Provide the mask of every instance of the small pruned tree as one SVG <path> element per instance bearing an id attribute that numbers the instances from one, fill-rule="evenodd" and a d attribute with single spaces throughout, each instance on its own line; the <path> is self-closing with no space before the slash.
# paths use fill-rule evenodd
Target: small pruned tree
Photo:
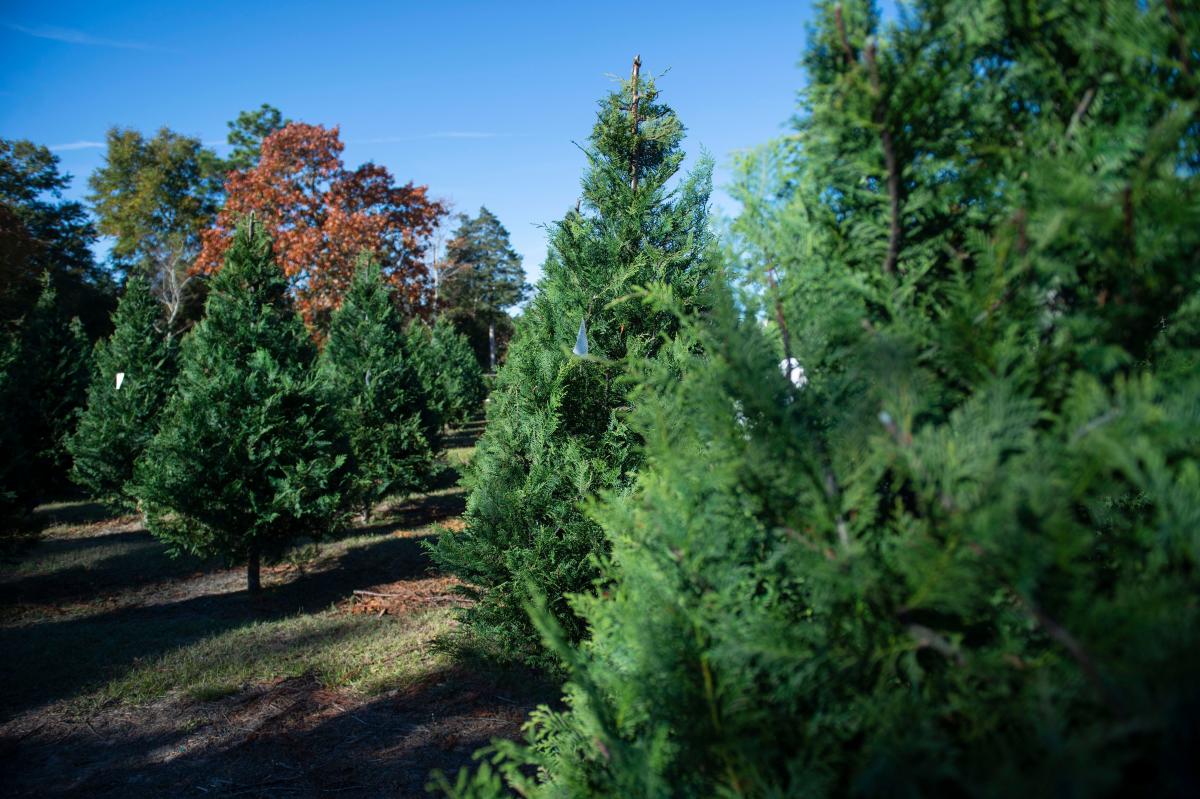
<path id="1" fill-rule="evenodd" d="M 135 465 L 157 430 L 159 417 L 174 384 L 176 347 L 165 329 L 166 320 L 147 280 L 139 275 L 129 279 L 112 319 L 114 330 L 108 338 L 97 343 L 93 354 L 91 383 L 86 404 L 75 432 L 67 443 L 73 459 L 71 474 L 73 480 L 95 497 L 114 509 L 131 510 L 137 504 L 128 489 Z"/>
<path id="2" fill-rule="evenodd" d="M 270 235 L 251 219 L 235 232 L 222 269 L 212 281 L 203 320 L 183 339 L 177 387 L 164 413 L 162 425 L 136 468 L 132 492 L 142 505 L 150 531 L 170 545 L 172 551 L 221 556 L 246 564 L 249 591 L 260 590 L 260 562 L 278 555 L 299 536 L 319 537 L 343 522 L 354 479 L 349 446 L 313 369 L 317 352 L 290 298 L 286 278 L 273 259 Z"/>
<path id="3" fill-rule="evenodd" d="M 439 365 L 438 377 L 441 388 L 444 420 L 449 424 L 460 425 L 472 420 L 481 410 L 486 396 L 486 387 L 483 373 L 469 339 L 447 319 L 439 317 L 430 329 L 430 341 Z"/>
<path id="4" fill-rule="evenodd" d="M 67 319 L 48 271 L 42 276 L 40 297 L 13 332 L 0 339 L 0 502 L 5 516 L 18 516 L 67 486 L 70 460 L 65 442 L 75 426 L 88 383 L 88 344 L 78 317 Z"/>
<path id="5" fill-rule="evenodd" d="M 409 493 L 426 485 L 436 468 L 435 457 L 439 442 L 440 421 L 411 351 L 389 289 L 378 264 L 368 257 L 362 257 L 341 307 L 333 315 L 318 369 L 337 409 L 356 461 L 358 501 L 366 519 L 377 502 L 391 495 Z"/>

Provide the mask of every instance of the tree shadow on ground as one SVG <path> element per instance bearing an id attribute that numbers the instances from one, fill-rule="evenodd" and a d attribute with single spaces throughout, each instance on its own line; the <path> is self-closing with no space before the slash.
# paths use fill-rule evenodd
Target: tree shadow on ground
<path id="1" fill-rule="evenodd" d="M 386 529 L 398 527 L 410 529 L 416 529 L 439 523 L 462 514 L 466 506 L 466 493 L 459 490 L 422 497 L 418 500 L 407 500 L 392 502 L 387 507 L 385 521 L 353 529 L 355 534 L 362 532 L 379 532 Z"/>
<path id="2" fill-rule="evenodd" d="M 336 795 L 363 797 L 422 797 L 432 769 L 440 769 L 452 778 L 459 768 L 473 763 L 471 754 L 495 737 L 514 738 L 534 705 L 553 701 L 559 691 L 551 682 L 525 671 L 480 671 L 454 666 L 428 676 L 417 685 L 365 702 L 323 687 L 312 677 L 297 677 L 214 702 L 194 702 L 174 710 L 195 720 L 190 730 L 177 723 L 158 729 L 143 716 L 138 722 L 104 720 L 98 729 L 79 727 L 64 734 L 38 731 L 0 753 L 0 763 L 9 774 L 8 796 L 118 797 L 200 796 L 309 797 Z"/>
<path id="3" fill-rule="evenodd" d="M 91 601 L 103 592 L 128 591 L 193 574 L 200 570 L 221 568 L 220 559 L 203 559 L 186 555 L 170 557 L 164 546 L 143 529 L 41 540 L 25 554 L 49 565 L 30 574 L 0 572 L 0 607 L 25 602 L 46 606 Z"/>
<path id="4" fill-rule="evenodd" d="M 297 614 L 318 612 L 347 597 L 354 588 L 424 576 L 430 567 L 421 547 L 422 537 L 388 537 L 341 552 L 332 567 L 301 575 L 285 583 L 265 586 L 261 596 L 252 596 L 241 589 L 243 578 L 241 570 L 208 575 L 214 582 L 207 595 L 186 597 L 180 600 L 138 605 L 76 618 L 0 628 L 0 710 L 0 716 L 79 695 L 86 689 L 120 677 L 140 662 L 197 640 L 256 622 L 270 621 Z"/>

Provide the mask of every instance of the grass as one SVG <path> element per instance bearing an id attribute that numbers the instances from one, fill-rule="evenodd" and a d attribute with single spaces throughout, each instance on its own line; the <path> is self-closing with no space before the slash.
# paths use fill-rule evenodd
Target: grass
<path id="1" fill-rule="evenodd" d="M 437 602 L 395 615 L 351 614 L 346 607 L 353 590 L 396 582 L 418 586 L 428 578 L 429 564 L 419 544 L 462 509 L 462 491 L 455 487 L 456 468 L 469 459 L 473 448 L 462 445 L 446 452 L 447 477 L 429 494 L 386 503 L 380 516 L 330 542 L 298 544 L 279 564 L 264 571 L 262 595 L 253 597 L 244 592 L 244 571 L 224 568 L 220 562 L 168 557 L 164 546 L 143 530 L 135 517 L 104 519 L 103 509 L 84 503 L 62 503 L 41 508 L 43 531 L 39 540 L 0 565 L 0 717 L 56 703 L 70 712 L 84 712 L 104 704 L 145 704 L 174 692 L 199 700 L 217 699 L 250 685 L 309 674 L 325 685 L 370 694 L 404 688 L 449 665 L 449 656 L 431 646 L 453 626 L 452 609 Z"/>
<path id="2" fill-rule="evenodd" d="M 136 704 L 150 702 L 180 687 L 187 696 L 200 700 L 213 700 L 239 691 L 248 685 L 310 674 L 326 686 L 351 688 L 368 695 L 408 686 L 447 665 L 447 656 L 430 651 L 429 641 L 450 629 L 451 617 L 449 608 L 431 608 L 404 618 L 349 615 L 335 609 L 317 614 L 301 614 L 273 621 L 255 623 L 198 640 L 140 665 L 79 700 L 86 706 L 116 701 Z"/>
<path id="3" fill-rule="evenodd" d="M 40 507 L 33 525 L 41 536 L 0 553 L 0 779 L 6 796 L 68 795 L 120 799 L 182 795 L 188 785 L 207 795 L 272 795 L 281 790 L 304 799 L 330 795 L 421 795 L 432 770 L 452 773 L 472 762 L 472 753 L 495 738 L 517 738 L 528 713 L 539 703 L 554 701 L 558 687 L 535 673 L 478 660 L 469 653 L 435 645 L 454 627 L 454 579 L 432 574 L 423 546 L 442 525 L 457 530 L 466 497 L 455 485 L 457 469 L 469 460 L 478 429 L 455 431 L 446 458 L 448 468 L 427 494 L 383 502 L 373 518 L 320 545 L 302 541 L 277 564 L 264 568 L 262 593 L 247 594 L 244 569 L 192 558 L 172 559 L 133 517 L 112 519 L 98 506 L 79 502 Z M 387 596 L 355 595 L 356 588 Z"/>

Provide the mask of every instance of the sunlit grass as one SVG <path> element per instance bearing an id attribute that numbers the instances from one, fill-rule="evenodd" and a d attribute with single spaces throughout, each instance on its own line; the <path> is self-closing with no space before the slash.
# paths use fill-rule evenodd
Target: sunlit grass
<path id="1" fill-rule="evenodd" d="M 182 646 L 138 666 L 80 700 L 87 705 L 115 700 L 134 704 L 152 701 L 178 689 L 195 699 L 210 700 L 237 692 L 248 685 L 310 674 L 327 686 L 350 688 L 368 694 L 404 687 L 447 664 L 447 655 L 431 650 L 430 640 L 447 631 L 452 623 L 449 608 L 428 608 L 403 617 L 346 614 L 336 609 L 246 625 Z"/>
<path id="2" fill-rule="evenodd" d="M 428 566 L 416 540 L 433 533 L 445 513 L 454 513 L 461 489 L 450 481 L 423 495 L 390 499 L 367 524 L 356 525 L 322 542 L 300 541 L 279 562 L 264 569 L 262 597 L 247 596 L 241 569 L 226 570 L 221 559 L 171 558 L 134 517 L 112 519 L 95 503 L 63 503 L 38 509 L 44 525 L 39 539 L 0 562 L 0 596 L 10 603 L 0 615 L 0 704 L 10 710 L 33 709 L 58 700 L 68 712 L 88 712 L 104 704 L 148 704 L 171 695 L 208 701 L 283 679 L 312 676 L 324 686 L 371 694 L 404 688 L 450 665 L 453 656 L 432 646 L 454 626 L 452 608 L 434 603 L 378 615 L 347 612 L 352 591 L 398 580 L 412 586 L 426 579 Z M 448 450 L 444 459 L 453 470 L 470 460 L 471 446 Z"/>

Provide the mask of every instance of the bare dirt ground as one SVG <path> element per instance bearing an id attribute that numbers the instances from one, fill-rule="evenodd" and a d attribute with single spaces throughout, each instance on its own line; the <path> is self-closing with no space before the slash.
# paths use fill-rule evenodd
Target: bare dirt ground
<path id="1" fill-rule="evenodd" d="M 464 499 L 451 474 L 441 490 L 381 510 L 380 517 L 333 542 L 301 549 L 286 562 L 265 571 L 262 597 L 246 595 L 243 571 L 189 558 L 172 559 L 134 518 L 104 519 L 97 508 L 79 502 L 42 509 L 44 530 L 38 542 L 0 563 L 0 795 L 18 797 L 396 797 L 423 796 L 432 769 L 452 775 L 493 738 L 516 738 L 530 709 L 555 697 L 553 685 L 536 675 L 462 660 L 432 645 L 454 627 L 453 608 L 463 603 L 452 579 L 432 572 L 419 544 L 440 528 L 457 528 Z M 449 454 L 465 456 L 470 437 Z"/>

